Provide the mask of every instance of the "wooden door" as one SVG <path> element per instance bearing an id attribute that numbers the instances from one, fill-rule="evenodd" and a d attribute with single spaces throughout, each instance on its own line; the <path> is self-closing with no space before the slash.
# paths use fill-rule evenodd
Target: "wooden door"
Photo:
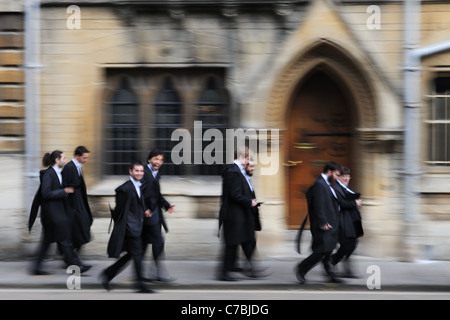
<path id="1" fill-rule="evenodd" d="M 289 124 L 287 154 L 287 160 L 284 164 L 284 168 L 288 171 L 288 202 L 289 206 L 288 221 L 289 228 L 297 228 L 302 222 L 307 213 L 307 206 L 305 196 L 305 192 L 314 182 L 321 173 L 326 162 L 332 160 L 344 166 L 351 168 L 351 154 L 352 121 L 351 110 L 348 100 L 338 84 L 323 72 L 316 72 L 308 78 L 300 88 L 293 100 L 288 120 Z"/>

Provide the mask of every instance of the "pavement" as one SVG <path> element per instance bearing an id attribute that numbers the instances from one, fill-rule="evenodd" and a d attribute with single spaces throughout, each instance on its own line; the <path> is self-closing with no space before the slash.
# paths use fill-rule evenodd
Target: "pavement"
<path id="1" fill-rule="evenodd" d="M 162 282 L 156 281 L 149 284 L 150 288 L 191 289 L 262 289 L 283 290 L 300 289 L 379 290 L 397 290 L 450 292 L 450 261 L 424 261 L 408 262 L 388 261 L 361 256 L 352 256 L 352 268 L 358 279 L 343 279 L 344 283 L 328 283 L 322 265 L 315 266 L 306 276 L 306 284 L 301 284 L 297 282 L 293 269 L 306 255 L 286 257 L 267 258 L 257 261 L 259 267 L 265 270 L 266 277 L 258 279 L 249 278 L 240 272 L 234 274 L 240 281 L 218 281 L 216 272 L 221 262 L 208 260 L 168 260 L 164 262 L 166 269 L 172 278 L 173 282 Z M 44 268 L 50 275 L 35 276 L 28 273 L 32 262 L 28 260 L 16 261 L 0 261 L 0 289 L 64 289 L 71 285 L 78 284 L 80 289 L 86 290 L 93 289 L 103 289 L 99 277 L 102 271 L 116 260 L 114 259 L 99 259 L 93 260 L 85 259 L 85 263 L 93 267 L 75 280 L 72 272 L 65 269 L 61 260 L 57 259 L 49 259 L 42 264 Z M 111 283 L 112 289 L 127 288 L 133 288 L 134 268 L 130 263 Z M 147 260 L 145 264 L 146 276 L 150 277 L 151 264 Z M 341 266 L 338 265 L 336 271 L 339 275 Z"/>

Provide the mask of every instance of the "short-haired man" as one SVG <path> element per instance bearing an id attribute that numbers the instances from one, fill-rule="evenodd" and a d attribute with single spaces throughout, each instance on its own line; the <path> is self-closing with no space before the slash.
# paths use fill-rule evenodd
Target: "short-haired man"
<path id="1" fill-rule="evenodd" d="M 129 180 L 120 186 L 115 190 L 116 206 L 112 213 L 112 217 L 114 221 L 114 226 L 107 247 L 108 256 L 118 258 L 123 249 L 128 252 L 112 265 L 103 271 L 101 275 L 102 279 L 102 285 L 106 290 L 110 290 L 109 282 L 121 271 L 131 257 L 133 260 L 135 269 L 137 286 L 140 293 L 150 293 L 154 291 L 147 288 L 144 283 L 142 273 L 142 261 L 143 257 L 142 242 L 142 231 L 144 216 L 149 216 L 150 212 L 146 207 L 143 194 L 141 187 L 141 181 L 144 175 L 144 167 L 142 163 L 138 162 L 133 162 L 129 168 Z"/>
<path id="2" fill-rule="evenodd" d="M 86 164 L 89 158 L 90 151 L 85 146 L 78 146 L 74 151 L 74 156 L 71 161 L 67 163 L 62 171 L 62 175 L 65 186 L 69 186 L 74 188 L 74 193 L 68 195 L 68 200 L 71 210 L 70 224 L 72 244 L 75 250 L 80 250 L 82 245 L 83 245 L 91 241 L 91 226 L 93 222 L 93 219 L 88 200 L 86 185 L 83 177 L 82 170 L 83 165 Z"/>

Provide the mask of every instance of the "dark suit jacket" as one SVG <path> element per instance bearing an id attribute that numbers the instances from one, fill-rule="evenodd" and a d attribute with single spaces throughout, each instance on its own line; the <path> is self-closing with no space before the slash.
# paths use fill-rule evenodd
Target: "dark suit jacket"
<path id="1" fill-rule="evenodd" d="M 223 223 L 223 231 L 225 244 L 230 245 L 234 245 L 255 239 L 255 217 L 254 212 L 251 206 L 254 196 L 252 193 L 247 181 L 236 164 L 232 164 L 225 169 L 222 175 L 222 190 L 221 207 L 219 215 L 219 228 Z"/>
<path id="2" fill-rule="evenodd" d="M 359 198 L 361 194 L 353 194 L 347 190 L 337 182 L 335 189 L 338 195 L 341 210 L 340 215 L 340 227 L 343 231 L 344 236 L 347 238 L 354 238 L 361 237 L 363 233 L 361 222 L 361 216 L 356 204 L 355 200 Z"/>
<path id="3" fill-rule="evenodd" d="M 68 195 L 68 200 L 72 210 L 73 219 L 72 224 L 72 238 L 74 247 L 76 248 L 90 241 L 90 230 L 93 220 L 92 215 L 88 201 L 86 186 L 82 175 L 79 175 L 78 170 L 74 162 L 72 161 L 66 164 L 62 172 L 63 179 L 65 186 L 69 186 L 74 187 L 74 193 Z"/>
<path id="4" fill-rule="evenodd" d="M 112 218 L 114 222 L 114 226 L 109 240 L 107 250 L 108 256 L 117 258 L 123 250 L 124 246 L 125 237 L 141 237 L 143 225 L 144 213 L 147 209 L 142 196 L 140 199 L 132 182 L 129 180 L 117 188 L 115 191 L 116 207 L 112 212 Z M 140 195 L 144 195 L 144 190 L 142 190 Z"/>
<path id="5" fill-rule="evenodd" d="M 63 187 L 64 182 L 61 184 L 55 171 L 51 166 L 43 173 L 41 187 L 40 186 L 41 198 L 41 220 L 44 230 L 44 237 L 50 242 L 70 240 L 69 214 L 70 210 L 67 200 L 68 199 Z"/>
<path id="6" fill-rule="evenodd" d="M 160 217 L 159 221 L 162 226 L 167 233 L 168 231 L 168 227 L 163 214 L 163 207 L 166 211 L 170 207 L 170 203 L 162 196 L 160 186 L 160 177 L 159 172 L 154 179 L 152 172 L 148 167 L 148 165 L 145 165 L 144 170 L 144 175 L 143 182 L 145 186 L 145 197 L 146 205 L 152 213 L 158 207 Z M 145 218 L 144 224 L 148 222 L 150 218 Z"/>
<path id="7" fill-rule="evenodd" d="M 323 253 L 330 252 L 335 248 L 338 239 L 339 217 L 338 201 L 334 196 L 329 186 L 321 175 L 318 178 L 308 192 L 308 210 L 310 222 L 310 228 L 312 235 L 312 251 L 315 253 Z M 322 230 L 321 227 L 327 223 L 331 225 L 333 228 L 329 230 Z"/>

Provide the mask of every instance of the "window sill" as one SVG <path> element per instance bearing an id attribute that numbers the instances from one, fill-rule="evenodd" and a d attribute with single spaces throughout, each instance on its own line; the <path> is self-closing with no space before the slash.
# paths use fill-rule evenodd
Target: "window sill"
<path id="1" fill-rule="evenodd" d="M 222 188 L 221 186 L 222 180 L 220 176 L 162 176 L 160 182 L 163 195 L 172 196 L 189 196 L 193 197 L 200 196 L 221 196 Z M 128 176 L 110 176 L 104 178 L 98 183 L 88 188 L 88 195 L 93 197 L 114 196 L 115 194 L 114 190 L 128 180 Z"/>

